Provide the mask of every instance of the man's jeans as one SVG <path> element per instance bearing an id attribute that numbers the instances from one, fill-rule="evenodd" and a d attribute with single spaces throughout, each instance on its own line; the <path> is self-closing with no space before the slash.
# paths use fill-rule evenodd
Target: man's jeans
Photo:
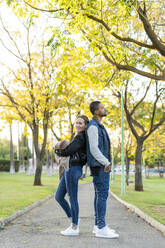
<path id="1" fill-rule="evenodd" d="M 55 194 L 55 198 L 57 201 L 61 206 L 65 212 L 69 219 L 70 218 L 72 217 L 72 223 L 75 225 L 79 224 L 78 223 L 79 208 L 78 201 L 78 182 L 82 174 L 82 167 L 80 166 L 72 166 L 68 171 L 64 171 L 64 173 L 60 181 L 60 183 Z M 68 193 L 70 203 L 70 207 L 69 204 L 65 198 L 66 193 Z"/>
<path id="2" fill-rule="evenodd" d="M 106 214 L 106 204 L 109 192 L 109 185 L 110 173 L 108 172 L 104 172 L 104 168 L 102 167 L 100 167 L 99 171 L 98 176 L 93 176 L 93 181 L 95 193 L 94 205 L 95 215 L 95 225 L 97 225 L 99 229 L 104 228 L 102 227 L 106 226 L 105 218 Z"/>

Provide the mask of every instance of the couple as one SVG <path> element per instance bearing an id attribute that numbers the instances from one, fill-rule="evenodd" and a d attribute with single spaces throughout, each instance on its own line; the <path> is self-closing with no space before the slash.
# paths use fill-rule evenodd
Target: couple
<path id="1" fill-rule="evenodd" d="M 59 185 L 55 194 L 55 198 L 61 206 L 65 212 L 71 223 L 69 227 L 65 230 L 60 232 L 63 235 L 70 236 L 79 235 L 79 225 L 80 219 L 79 219 L 78 190 L 78 182 L 82 174 L 82 167 L 87 163 L 90 168 L 91 174 L 93 177 L 93 182 L 95 194 L 94 203 L 95 219 L 95 223 L 93 231 L 96 237 L 109 238 L 118 238 L 119 236 L 114 230 L 109 228 L 106 224 L 105 220 L 106 212 L 106 204 L 108 196 L 109 190 L 109 182 L 111 167 L 110 140 L 107 131 L 101 123 L 102 122 L 102 118 L 106 116 L 106 110 L 101 102 L 95 101 L 90 104 L 90 110 L 93 116 L 91 122 L 87 117 L 83 115 L 78 117 L 75 123 L 75 127 L 76 135 L 72 142 L 64 149 L 55 149 L 56 156 L 61 157 L 69 157 L 69 168 L 65 170 L 61 178 Z M 66 193 L 68 193 L 70 204 L 66 201 L 65 197 Z"/>

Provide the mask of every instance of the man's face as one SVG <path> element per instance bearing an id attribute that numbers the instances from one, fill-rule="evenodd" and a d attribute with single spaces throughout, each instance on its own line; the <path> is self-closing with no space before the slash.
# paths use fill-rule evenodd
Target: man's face
<path id="1" fill-rule="evenodd" d="M 103 117 L 107 116 L 106 110 L 103 104 L 101 103 L 100 103 L 97 110 L 95 112 L 98 116 Z"/>

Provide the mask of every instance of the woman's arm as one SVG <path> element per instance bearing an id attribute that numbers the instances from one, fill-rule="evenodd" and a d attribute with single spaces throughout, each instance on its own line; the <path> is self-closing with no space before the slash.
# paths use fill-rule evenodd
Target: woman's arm
<path id="1" fill-rule="evenodd" d="M 78 151 L 79 151 L 80 148 L 84 146 L 84 142 L 85 142 L 84 138 L 80 135 L 77 135 L 74 139 L 66 148 L 61 150 L 62 149 L 55 149 L 55 153 L 59 156 L 63 157 L 68 156 L 70 156 L 74 154 Z"/>

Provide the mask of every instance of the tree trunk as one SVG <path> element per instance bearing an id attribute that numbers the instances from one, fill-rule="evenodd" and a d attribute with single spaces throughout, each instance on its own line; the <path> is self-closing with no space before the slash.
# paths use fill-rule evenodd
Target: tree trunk
<path id="1" fill-rule="evenodd" d="M 14 174 L 15 173 L 14 160 L 13 144 L 12 133 L 12 124 L 10 124 L 10 174 Z"/>
<path id="2" fill-rule="evenodd" d="M 41 180 L 42 168 L 42 159 L 38 158 L 36 158 L 36 163 L 37 161 L 36 165 L 36 169 L 34 182 L 34 186 L 42 186 Z"/>
<path id="3" fill-rule="evenodd" d="M 40 147 L 39 140 L 39 125 L 35 123 L 34 123 L 32 131 L 33 135 L 33 142 L 35 150 L 36 156 L 36 168 L 34 181 L 34 185 L 42 186 L 41 180 L 42 168 L 42 161 L 44 157 L 45 153 L 46 143 L 47 143 L 47 139 L 48 123 L 44 125 L 44 129 L 43 130 L 44 134 L 43 141 L 42 145 Z"/>
<path id="4" fill-rule="evenodd" d="M 36 159 L 34 147 L 34 144 L 32 144 L 32 163 L 33 171 L 35 174 L 36 166 Z"/>
<path id="5" fill-rule="evenodd" d="M 29 152 L 30 154 L 29 145 L 28 137 L 26 137 L 26 149 L 27 163 L 27 175 L 31 175 L 32 173 L 31 174 L 32 164 L 30 159 L 30 155 Z"/>
<path id="6" fill-rule="evenodd" d="M 21 135 L 20 144 L 20 153 L 19 168 L 19 173 L 25 173 L 25 169 L 24 156 L 24 137 L 25 136 Z"/>
<path id="7" fill-rule="evenodd" d="M 130 165 L 130 161 L 128 153 L 128 151 L 126 151 L 126 183 L 128 187 L 129 183 L 129 173 Z"/>
<path id="8" fill-rule="evenodd" d="M 52 147 L 51 154 L 51 163 L 52 173 L 52 177 L 54 174 L 54 151 Z"/>
<path id="9" fill-rule="evenodd" d="M 26 137 L 26 149 L 27 163 L 27 167 L 28 169 L 30 165 L 29 160 L 30 156 L 29 155 L 29 150 L 28 137 Z"/>
<path id="10" fill-rule="evenodd" d="M 52 176 L 52 171 L 50 157 L 50 153 L 48 148 L 46 151 L 46 175 L 48 176 Z"/>
<path id="11" fill-rule="evenodd" d="M 143 140 L 139 139 L 141 140 L 137 140 L 137 144 L 135 158 L 135 191 L 143 191 L 142 173 L 142 152 L 143 144 Z"/>

